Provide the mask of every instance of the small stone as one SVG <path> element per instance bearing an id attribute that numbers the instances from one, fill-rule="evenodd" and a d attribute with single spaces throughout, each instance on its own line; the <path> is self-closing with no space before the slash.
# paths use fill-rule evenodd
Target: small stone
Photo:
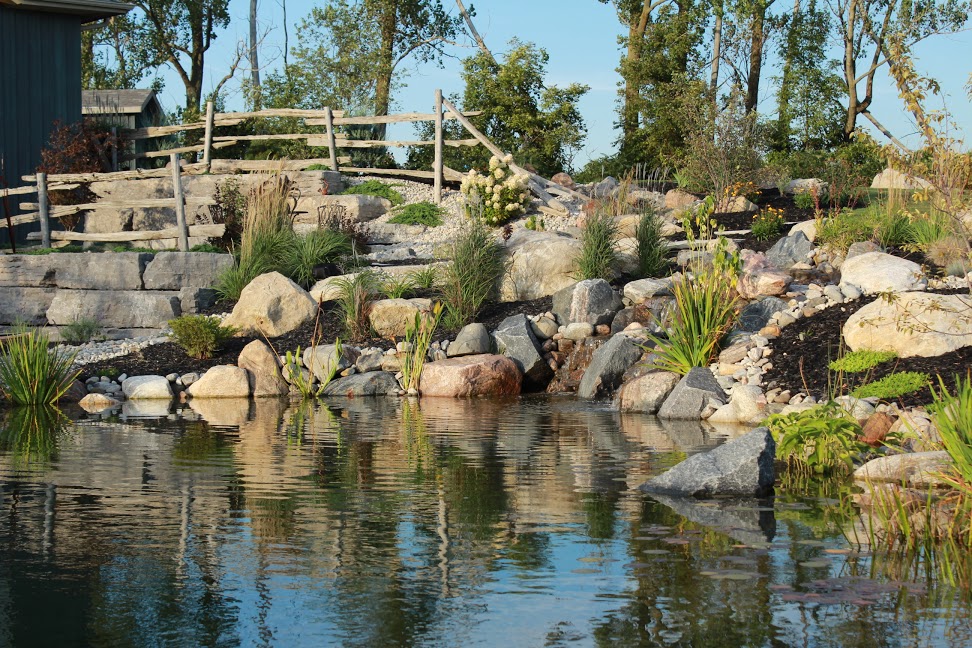
<path id="1" fill-rule="evenodd" d="M 176 373 L 170 373 L 165 376 L 165 377 L 170 383 L 174 383 L 179 377 L 180 376 Z"/>
<path id="2" fill-rule="evenodd" d="M 199 379 L 199 374 L 195 372 L 190 372 L 180 376 L 180 380 L 183 385 L 187 387 L 191 385 Z"/>
<path id="3" fill-rule="evenodd" d="M 590 324 L 585 322 L 575 322 L 567 325 L 564 335 L 566 339 L 577 341 L 582 340 L 592 335 L 594 331 L 594 327 Z"/>

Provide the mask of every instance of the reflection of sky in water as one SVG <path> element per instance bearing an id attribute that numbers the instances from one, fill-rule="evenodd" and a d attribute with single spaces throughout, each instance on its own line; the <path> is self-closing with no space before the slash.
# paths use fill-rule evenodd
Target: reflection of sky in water
<path id="1" fill-rule="evenodd" d="M 404 412 L 400 402 L 356 402 L 326 410 L 288 408 L 272 401 L 253 404 L 211 403 L 196 409 L 213 427 L 187 412 L 184 418 L 81 423 L 56 436 L 50 455 L 25 457 L 15 442 L 0 444 L 0 541 L 7 554 L 0 567 L 0 645 L 70 643 L 148 645 L 741 645 L 965 645 L 968 612 L 947 589 L 880 588 L 867 580 L 813 584 L 829 577 L 867 577 L 870 562 L 823 551 L 847 546 L 838 524 L 825 522 L 814 499 L 805 510 L 779 499 L 773 511 L 757 512 L 755 504 L 674 503 L 681 515 L 631 489 L 651 475 L 719 438 L 697 426 L 663 426 L 653 418 L 587 409 L 574 401 L 534 400 L 503 402 L 432 401 Z M 842 599 L 822 605 L 804 597 L 809 592 Z M 58 624 L 51 624 L 48 611 L 57 609 Z"/>

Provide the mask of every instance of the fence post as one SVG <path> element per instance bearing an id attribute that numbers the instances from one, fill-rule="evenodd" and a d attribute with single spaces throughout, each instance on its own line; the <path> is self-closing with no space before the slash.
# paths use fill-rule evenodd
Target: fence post
<path id="1" fill-rule="evenodd" d="M 326 134 L 328 142 L 330 162 L 331 169 L 335 172 L 339 170 L 336 152 L 335 136 L 333 122 L 333 114 L 330 107 L 325 107 Z"/>
<path id="2" fill-rule="evenodd" d="M 213 139 L 214 121 L 214 105 L 212 101 L 208 101 L 207 106 L 205 132 L 204 140 L 203 161 L 208 170 L 211 163 L 211 152 Z"/>
<path id="3" fill-rule="evenodd" d="M 442 93 L 441 89 L 436 89 L 435 94 L 435 121 L 434 154 L 433 173 L 434 171 L 434 201 L 436 205 L 441 204 L 442 200 L 443 170 L 443 125 L 442 102 Z"/>
<path id="4" fill-rule="evenodd" d="M 46 249 L 51 247 L 50 224 L 50 216 L 47 183 L 47 174 L 39 171 L 36 175 L 38 202 L 38 210 L 41 233 L 42 247 Z"/>
<path id="5" fill-rule="evenodd" d="M 118 171 L 118 142 L 117 127 L 113 126 L 111 129 L 112 137 L 112 171 Z"/>
<path id="6" fill-rule="evenodd" d="M 183 252 L 188 252 L 189 248 L 188 239 L 188 229 L 186 221 L 185 207 L 185 203 L 181 180 L 181 158 L 179 154 L 174 153 L 170 155 L 170 160 L 172 167 L 172 173 L 173 187 L 177 225 L 179 232 L 179 249 Z"/>

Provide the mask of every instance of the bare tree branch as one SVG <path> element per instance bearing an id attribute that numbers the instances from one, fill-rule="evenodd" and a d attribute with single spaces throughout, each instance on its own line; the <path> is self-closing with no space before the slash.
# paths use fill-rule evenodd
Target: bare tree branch
<path id="1" fill-rule="evenodd" d="M 457 5 L 461 14 L 463 17 L 472 36 L 476 42 L 479 48 L 495 65 L 499 65 L 497 61 L 478 32 L 474 24 L 470 15 L 463 4 L 462 0 L 456 0 Z"/>

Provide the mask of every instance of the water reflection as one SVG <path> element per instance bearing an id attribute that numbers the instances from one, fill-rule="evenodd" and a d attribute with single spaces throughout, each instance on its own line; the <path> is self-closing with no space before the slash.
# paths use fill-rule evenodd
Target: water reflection
<path id="1" fill-rule="evenodd" d="M 456 401 L 338 400 L 325 405 L 263 400 L 197 402 L 180 410 L 85 419 L 52 436 L 51 451 L 41 454 L 38 442 L 14 443 L 8 427 L 0 439 L 0 536 L 9 556 L 0 566 L 0 645 L 102 644 L 143 645 L 713 645 L 877 644 L 948 643 L 962 634 L 968 610 L 961 598 L 936 583 L 888 583 L 867 555 L 850 553 L 840 530 L 848 520 L 823 518 L 827 498 L 748 502 L 685 502 L 648 499 L 633 488 L 683 457 L 724 440 L 710 428 L 666 425 L 650 417 L 623 415 L 567 400 Z M 49 623 L 47 613 L 56 608 L 60 624 Z M 944 606 L 954 611 L 954 621 L 939 614 Z M 834 593 L 854 590 L 856 600 Z"/>

